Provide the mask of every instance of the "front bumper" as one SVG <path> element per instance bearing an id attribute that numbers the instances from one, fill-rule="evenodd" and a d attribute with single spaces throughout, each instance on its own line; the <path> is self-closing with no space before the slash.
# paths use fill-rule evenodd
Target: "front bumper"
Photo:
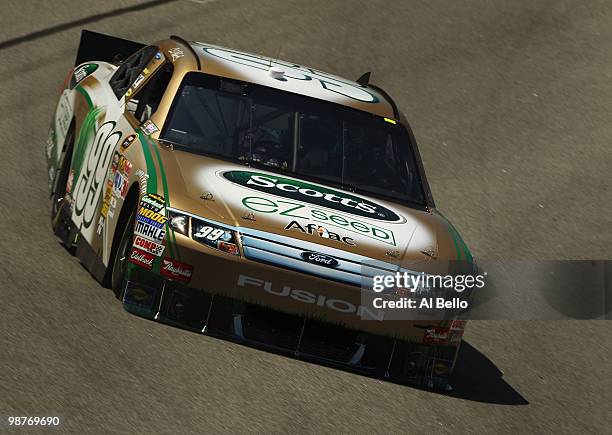
<path id="1" fill-rule="evenodd" d="M 449 321 L 436 321 L 426 325 L 408 321 L 363 320 L 361 316 L 359 288 L 230 255 L 202 246 L 189 238 L 177 235 L 177 240 L 180 244 L 180 262 L 195 266 L 188 285 L 131 264 L 124 285 L 123 305 L 126 309 L 135 314 L 196 332 L 228 339 L 255 347 L 263 348 L 301 359 L 319 362 L 361 373 L 407 383 L 447 389 L 448 380 L 456 360 L 460 339 L 449 343 L 424 343 L 427 328 L 450 328 Z"/>

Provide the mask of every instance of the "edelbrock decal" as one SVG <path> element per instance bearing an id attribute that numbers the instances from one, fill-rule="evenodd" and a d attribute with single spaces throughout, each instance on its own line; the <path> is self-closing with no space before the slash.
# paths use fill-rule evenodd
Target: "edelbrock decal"
<path id="1" fill-rule="evenodd" d="M 382 205 L 373 202 L 341 191 L 313 184 L 296 179 L 247 171 L 227 171 L 222 174 L 224 178 L 239 185 L 258 191 L 282 197 L 301 201 L 358 216 L 389 222 L 396 222 L 401 221 L 400 216 Z"/>

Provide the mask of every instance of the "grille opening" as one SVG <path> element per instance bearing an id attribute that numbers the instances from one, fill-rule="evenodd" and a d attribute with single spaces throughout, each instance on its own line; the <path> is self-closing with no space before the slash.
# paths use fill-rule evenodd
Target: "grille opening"
<path id="1" fill-rule="evenodd" d="M 306 325 L 299 350 L 301 354 L 305 354 L 336 361 L 347 365 L 358 350 L 357 338 L 359 334 L 358 332 L 345 328 L 313 320 L 307 319 Z"/>
<path id="2" fill-rule="evenodd" d="M 246 304 L 246 310 L 244 318 L 244 335 L 246 339 L 279 347 L 284 349 L 293 351 L 297 348 L 304 320 L 297 316 L 250 304 Z"/>
<path id="3" fill-rule="evenodd" d="M 393 345 L 393 339 L 386 337 L 377 336 L 369 334 L 360 334 L 357 341 L 365 345 L 365 351 L 359 361 L 355 363 L 357 367 L 368 370 L 372 370 L 382 375 L 387 368 Z"/>
<path id="4" fill-rule="evenodd" d="M 211 295 L 204 292 L 181 286 L 175 286 L 168 281 L 164 290 L 164 295 L 160 311 L 160 316 L 170 321 L 192 330 L 201 331 L 205 325 L 207 315 L 210 305 L 212 299 Z"/>
<path id="5" fill-rule="evenodd" d="M 232 315 L 234 302 L 232 299 L 219 295 L 215 295 L 213 303 L 213 307 L 210 316 L 209 322 L 207 326 L 207 331 L 212 334 L 233 334 L 233 317 Z"/>

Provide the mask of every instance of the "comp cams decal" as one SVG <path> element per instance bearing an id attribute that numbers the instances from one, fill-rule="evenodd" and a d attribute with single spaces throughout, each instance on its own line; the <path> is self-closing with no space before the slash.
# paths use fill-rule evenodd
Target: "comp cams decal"
<path id="1" fill-rule="evenodd" d="M 147 239 L 141 236 L 135 236 L 133 244 L 134 247 L 154 255 L 158 257 L 162 255 L 165 248 L 165 246 L 163 245 Z"/>
<path id="2" fill-rule="evenodd" d="M 228 171 L 221 174 L 224 178 L 238 185 L 258 191 L 286 198 L 305 202 L 315 205 L 367 218 L 389 222 L 399 222 L 403 219 L 397 214 L 385 207 L 372 201 L 352 195 L 348 193 L 290 178 L 247 171 Z"/>

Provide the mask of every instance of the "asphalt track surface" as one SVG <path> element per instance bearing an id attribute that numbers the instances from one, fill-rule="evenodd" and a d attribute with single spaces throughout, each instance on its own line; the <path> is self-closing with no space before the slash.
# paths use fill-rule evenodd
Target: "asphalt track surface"
<path id="1" fill-rule="evenodd" d="M 291 359 L 158 324 L 128 314 L 53 238 L 50 228 L 43 146 L 60 85 L 73 61 L 82 27 L 145 42 L 164 38 L 171 34 L 275 56 L 354 78 L 371 69 L 374 82 L 393 94 L 412 122 L 438 207 L 454 222 L 477 257 L 493 259 L 611 259 L 612 247 L 612 4 L 608 1 L 363 1 L 256 2 L 235 0 L 155 2 L 108 1 L 100 2 L 4 0 L 0 17 L 1 174 L 0 205 L 0 412 L 0 432 L 8 415 L 59 415 L 63 422 L 58 430 L 74 433 L 307 432 L 419 433 L 496 432 L 607 432 L 611 426 L 612 381 L 612 323 L 604 321 L 482 321 L 469 324 L 452 396 L 407 387 Z"/>

